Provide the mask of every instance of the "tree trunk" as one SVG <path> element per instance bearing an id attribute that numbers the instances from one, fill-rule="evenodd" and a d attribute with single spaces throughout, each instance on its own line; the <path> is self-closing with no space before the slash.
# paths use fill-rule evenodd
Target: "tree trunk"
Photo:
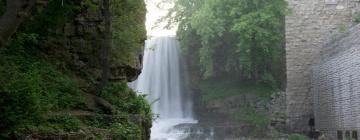
<path id="1" fill-rule="evenodd" d="M 30 12 L 33 7 L 34 7 L 35 3 L 36 0 L 7 0 L 6 3 L 6 10 L 4 14 L 0 17 L 0 48 L 5 47 L 7 43 L 10 38 L 16 31 L 25 18 Z"/>
<path id="2" fill-rule="evenodd" d="M 102 42 L 101 51 L 100 57 L 102 65 L 102 76 L 99 87 L 100 92 L 107 84 L 109 79 L 110 74 L 109 57 L 109 52 L 111 48 L 112 43 L 111 42 L 111 20 L 110 9 L 110 5 L 109 0 L 104 0 L 103 7 L 104 5 L 103 9 L 102 14 L 103 12 L 105 23 L 105 30 L 103 36 L 104 38 Z"/>
<path id="3" fill-rule="evenodd" d="M 251 63 L 252 77 L 255 82 L 258 83 L 260 82 L 260 78 L 259 69 L 257 62 L 257 43 L 255 38 L 255 34 L 253 34 L 252 37 L 251 41 L 252 45 L 250 51 Z"/>

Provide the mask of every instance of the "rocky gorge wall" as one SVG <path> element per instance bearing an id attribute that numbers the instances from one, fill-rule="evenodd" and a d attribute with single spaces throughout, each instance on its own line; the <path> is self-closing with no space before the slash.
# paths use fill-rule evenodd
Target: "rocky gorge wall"
<path id="1" fill-rule="evenodd" d="M 348 32 L 337 35 L 325 45 L 321 52 L 321 58 L 320 63 L 313 67 L 312 82 L 312 92 L 314 95 L 314 111 L 316 122 L 316 129 L 335 139 L 335 138 L 342 139 L 348 138 L 359 139 L 358 132 L 360 129 L 360 122 L 359 118 L 360 114 L 359 104 L 360 100 L 360 72 L 359 74 L 360 66 L 360 62 L 358 61 L 360 58 L 360 26 L 358 25 L 348 30 Z"/>
<path id="2" fill-rule="evenodd" d="M 88 75 L 93 75 L 97 81 L 101 79 L 101 61 L 100 59 L 102 44 L 105 38 L 105 18 L 102 12 L 103 8 L 103 0 L 97 0 L 92 3 L 92 7 L 98 7 L 94 9 L 89 8 L 78 13 L 75 18 L 60 26 L 52 30 L 48 30 L 51 35 L 47 36 L 48 37 L 41 40 L 41 49 L 42 47 L 45 56 L 50 56 L 49 59 L 65 62 L 63 65 L 66 69 L 71 69 L 75 71 L 87 72 Z M 110 80 L 116 81 L 125 80 L 131 81 L 135 80 L 140 73 L 142 66 L 139 57 L 142 53 L 140 50 L 137 54 L 132 54 L 130 60 L 133 60 L 125 63 L 118 63 L 110 62 Z M 84 1 L 80 3 L 83 7 L 86 6 Z M 140 42 L 145 42 L 145 37 L 141 40 L 137 40 Z M 107 57 L 112 57 L 111 54 Z M 119 46 L 115 46 L 114 48 Z"/>
<path id="3" fill-rule="evenodd" d="M 345 28 L 351 25 L 353 16 L 359 8 L 359 2 L 352 0 L 288 0 L 289 7 L 291 11 L 289 15 L 287 16 L 285 21 L 286 31 L 285 30 L 286 38 L 286 65 L 287 83 L 286 90 L 287 118 L 287 123 L 290 130 L 298 132 L 305 132 L 310 130 L 308 123 L 310 119 L 314 117 L 313 110 L 313 96 L 310 91 L 311 87 L 311 68 L 312 64 L 319 62 L 320 58 L 319 57 L 320 51 L 328 35 L 340 29 Z"/>
<path id="4" fill-rule="evenodd" d="M 129 7 L 128 13 L 122 12 L 121 14 L 131 17 L 137 17 L 132 19 L 119 20 L 122 16 L 112 10 L 106 11 L 113 14 L 111 22 L 112 27 L 108 33 L 106 30 L 105 4 L 104 0 L 77 0 L 79 1 L 66 2 L 61 8 L 75 7 L 72 14 L 66 15 L 64 20 L 59 23 L 53 24 L 46 21 L 44 23 L 50 27 L 43 27 L 44 32 L 39 34 L 39 40 L 36 49 L 32 50 L 36 56 L 56 67 L 58 71 L 69 76 L 79 90 L 81 97 L 81 104 L 73 108 L 60 109 L 47 112 L 44 116 L 49 117 L 57 117 L 70 116 L 79 122 L 78 130 L 74 130 L 55 133 L 38 133 L 35 128 L 33 132 L 19 136 L 19 139 L 128 139 L 149 139 L 152 120 L 151 112 L 147 102 L 133 91 L 128 88 L 124 81 L 134 81 L 141 72 L 142 65 L 140 60 L 142 53 L 143 43 L 146 37 L 145 29 L 139 28 L 145 25 L 145 4 L 140 5 L 145 2 L 141 0 L 128 2 L 122 1 L 111 1 L 112 6 L 122 6 L 116 8 L 127 10 Z M 106 60 L 109 64 L 109 80 L 103 89 L 99 90 L 100 81 L 103 76 L 102 48 L 104 48 L 109 34 L 112 34 L 112 46 Z M 124 37 L 120 40 L 115 37 L 114 33 L 120 33 L 125 36 L 129 34 L 131 32 L 131 38 L 133 42 L 126 42 L 128 39 Z M 58 1 L 43 0 L 41 4 L 45 10 L 54 2 L 59 7 Z M 28 24 L 40 24 L 36 21 L 30 20 Z M 53 16 L 51 12 L 56 11 L 50 8 L 48 17 Z M 128 22 L 132 22 L 132 26 L 122 26 Z M 65 95 L 70 94 L 65 90 L 59 94 Z M 121 106 L 126 103 L 131 109 Z M 123 55 L 121 61 L 116 55 Z M 133 26 L 139 27 L 133 31 Z M 144 9 L 144 12 L 138 12 Z M 34 15 L 35 19 L 38 15 Z"/>

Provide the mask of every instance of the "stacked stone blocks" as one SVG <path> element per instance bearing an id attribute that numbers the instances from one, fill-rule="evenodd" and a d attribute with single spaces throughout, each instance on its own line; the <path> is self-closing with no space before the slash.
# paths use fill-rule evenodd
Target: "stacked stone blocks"
<path id="1" fill-rule="evenodd" d="M 337 133 L 343 133 L 347 131 L 350 133 L 355 133 L 360 132 L 360 64 L 360 25 L 359 25 L 352 28 L 347 32 L 337 36 L 326 45 L 321 53 L 321 62 L 313 67 L 312 82 L 313 87 L 312 92 L 314 95 L 314 110 L 315 118 L 317 118 L 316 125 L 316 129 L 321 131 L 334 138 L 339 136 Z M 344 133 L 342 137 L 346 137 Z M 358 135 L 355 136 L 358 140 Z"/>
<path id="2" fill-rule="evenodd" d="M 359 7 L 359 2 L 351 0 L 288 0 L 289 6 L 291 10 L 290 14 L 286 18 L 285 22 L 286 26 L 286 39 L 287 83 L 286 93 L 287 111 L 287 122 L 288 126 L 292 131 L 301 132 L 305 132 L 310 130 L 309 119 L 314 117 L 313 100 L 313 96 L 311 92 L 311 69 L 312 65 L 319 62 L 320 58 L 320 51 L 324 43 L 329 35 L 343 28 L 349 27 L 352 23 L 352 18 Z"/>

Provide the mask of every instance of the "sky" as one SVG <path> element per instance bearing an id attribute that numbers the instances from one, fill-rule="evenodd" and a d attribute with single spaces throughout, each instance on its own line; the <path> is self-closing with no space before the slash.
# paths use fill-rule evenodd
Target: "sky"
<path id="1" fill-rule="evenodd" d="M 166 15 L 167 14 L 167 10 L 165 9 L 158 9 L 156 5 L 162 0 L 145 0 L 147 6 L 146 24 L 147 32 L 148 36 L 157 36 L 155 37 L 162 36 L 172 36 L 176 34 L 176 28 L 170 30 L 164 29 L 163 30 L 163 26 L 157 27 L 153 29 L 152 29 L 154 26 L 157 20 Z"/>

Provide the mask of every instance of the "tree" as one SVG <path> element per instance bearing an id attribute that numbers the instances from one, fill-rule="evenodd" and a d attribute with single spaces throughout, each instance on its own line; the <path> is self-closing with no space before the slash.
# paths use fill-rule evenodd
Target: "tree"
<path id="1" fill-rule="evenodd" d="M 102 76 L 99 87 L 99 91 L 103 91 L 102 90 L 106 85 L 108 82 L 110 74 L 109 53 L 110 50 L 112 45 L 111 32 L 111 19 L 110 8 L 110 4 L 109 0 L 104 0 L 102 12 L 104 17 L 105 26 L 105 30 L 103 34 L 103 38 L 100 56 L 102 68 Z"/>
<path id="2" fill-rule="evenodd" d="M 279 59 L 280 54 L 283 43 L 283 17 L 285 16 L 287 4 L 284 0 L 212 0 L 175 0 L 175 5 L 164 19 L 167 19 L 169 25 L 179 24 L 178 31 L 178 35 L 184 48 L 189 46 L 196 47 L 189 42 L 190 38 L 198 37 L 201 44 L 198 48 L 198 60 L 204 78 L 226 75 L 236 75 L 240 78 L 244 78 L 258 82 L 270 82 L 274 81 L 273 67 Z"/>

